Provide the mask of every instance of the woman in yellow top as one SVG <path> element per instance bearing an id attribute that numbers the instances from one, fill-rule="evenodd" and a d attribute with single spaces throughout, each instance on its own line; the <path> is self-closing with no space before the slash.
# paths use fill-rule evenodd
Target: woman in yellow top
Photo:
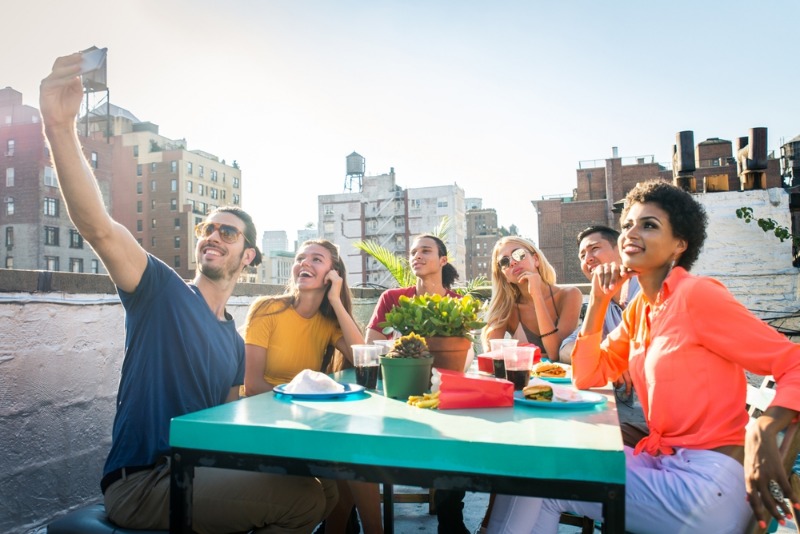
<path id="1" fill-rule="evenodd" d="M 351 344 L 364 344 L 364 338 L 352 315 L 352 304 L 350 292 L 346 282 L 346 270 L 337 247 L 326 239 L 304 241 L 296 255 L 287 293 L 279 296 L 265 296 L 254 301 L 250 308 L 245 325 L 245 391 L 248 396 L 272 390 L 275 386 L 289 382 L 303 369 L 322 370 L 324 352 L 331 344 L 352 364 Z M 383 533 L 377 485 L 354 482 L 339 482 L 340 493 L 348 490 L 353 494 L 366 534 Z M 326 530 L 336 532 L 344 528 L 337 524 L 339 514 L 335 511 L 327 521 Z"/>

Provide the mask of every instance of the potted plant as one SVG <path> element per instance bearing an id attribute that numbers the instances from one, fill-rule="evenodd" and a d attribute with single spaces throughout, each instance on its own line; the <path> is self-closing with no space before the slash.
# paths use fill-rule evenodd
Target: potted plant
<path id="1" fill-rule="evenodd" d="M 386 322 L 379 324 L 383 329 L 383 333 L 388 335 L 397 332 L 402 335 L 413 333 L 425 338 L 428 348 L 434 358 L 433 367 L 464 371 L 466 367 L 467 354 L 473 342 L 472 332 L 483 327 L 486 323 L 481 320 L 480 314 L 483 310 L 483 303 L 469 295 L 459 298 L 444 296 L 438 295 L 419 295 L 412 297 L 401 296 L 398 305 L 386 314 Z"/>
<path id="2" fill-rule="evenodd" d="M 421 395 L 430 388 L 431 370 L 433 359 L 424 339 L 416 334 L 412 333 L 396 339 L 388 353 L 380 358 L 384 393 L 386 397 L 404 400 L 413 395 Z"/>

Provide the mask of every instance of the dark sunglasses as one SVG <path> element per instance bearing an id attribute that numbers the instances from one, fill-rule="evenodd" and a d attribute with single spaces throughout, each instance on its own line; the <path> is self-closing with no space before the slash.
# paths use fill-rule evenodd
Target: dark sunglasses
<path id="1" fill-rule="evenodd" d="M 231 244 L 236 242 L 240 234 L 244 233 L 232 225 L 209 222 L 203 222 L 195 225 L 195 234 L 197 238 L 206 238 L 211 236 L 216 231 L 224 242 Z M 247 242 L 246 237 L 244 242 Z"/>
<path id="2" fill-rule="evenodd" d="M 501 270 L 507 268 L 510 264 L 512 259 L 516 262 L 520 262 L 526 258 L 528 253 L 525 249 L 521 248 L 517 248 L 511 252 L 510 256 L 503 256 L 498 260 L 497 265 Z"/>

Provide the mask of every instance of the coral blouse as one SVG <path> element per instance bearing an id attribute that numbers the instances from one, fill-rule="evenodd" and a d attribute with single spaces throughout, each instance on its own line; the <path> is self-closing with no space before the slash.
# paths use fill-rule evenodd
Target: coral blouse
<path id="1" fill-rule="evenodd" d="M 758 375 L 773 375 L 778 385 L 774 405 L 800 411 L 800 347 L 753 315 L 717 280 L 691 275 L 683 268 L 675 267 L 666 279 L 656 302 L 651 304 L 641 292 L 624 310 L 622 323 L 601 343 L 601 333 L 578 337 L 572 356 L 574 383 L 581 389 L 605 385 L 628 368 L 651 432 L 636 445 L 635 454 L 644 451 L 652 455 L 674 453 L 674 448 L 711 449 L 726 445 L 742 445 L 749 416 L 745 410 L 746 380 L 743 368 Z"/>

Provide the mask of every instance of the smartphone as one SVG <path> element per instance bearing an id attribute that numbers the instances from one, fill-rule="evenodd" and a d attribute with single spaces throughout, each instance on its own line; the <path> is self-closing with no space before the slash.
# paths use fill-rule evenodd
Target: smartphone
<path id="1" fill-rule="evenodd" d="M 79 74 L 82 75 L 92 72 L 102 67 L 105 61 L 108 48 L 97 48 L 93 47 L 81 52 L 82 56 L 81 69 Z"/>

